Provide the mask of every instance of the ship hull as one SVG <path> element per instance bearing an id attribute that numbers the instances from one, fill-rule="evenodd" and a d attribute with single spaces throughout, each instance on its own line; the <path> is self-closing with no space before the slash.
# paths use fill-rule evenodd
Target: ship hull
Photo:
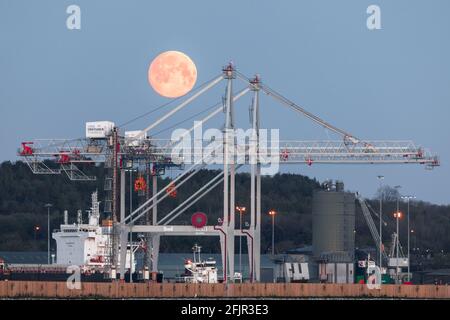
<path id="1" fill-rule="evenodd" d="M 15 281 L 57 281 L 59 282 L 63 281 L 67 281 L 71 274 L 61 273 L 54 273 L 32 272 L 11 272 L 9 273 L 0 273 L 0 281 L 6 281 L 4 280 Z M 101 273 L 92 273 L 90 274 L 81 274 L 81 282 L 109 282 L 113 281 L 107 274 Z M 141 276 L 135 273 L 132 276 L 133 282 L 144 282 Z M 130 278 L 129 273 L 124 274 L 124 281 L 129 282 Z M 162 277 L 158 277 L 157 282 L 162 282 Z M 117 275 L 117 280 L 120 279 L 120 274 Z"/>
<path id="2" fill-rule="evenodd" d="M 22 272 L 19 273 L 0 274 L 0 280 L 21 281 L 67 281 L 70 275 L 65 273 L 50 273 L 28 272 Z M 105 277 L 105 274 L 97 273 L 92 274 L 81 274 L 81 282 L 110 282 L 112 279 Z"/>

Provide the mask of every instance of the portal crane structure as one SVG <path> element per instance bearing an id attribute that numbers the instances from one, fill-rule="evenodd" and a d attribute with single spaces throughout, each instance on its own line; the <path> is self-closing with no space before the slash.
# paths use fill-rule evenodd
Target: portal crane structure
<path id="1" fill-rule="evenodd" d="M 163 116 L 150 124 L 131 139 L 121 135 L 117 127 L 103 139 L 49 140 L 36 140 L 22 143 L 19 154 L 35 174 L 57 174 L 66 173 L 70 180 L 81 181 L 92 181 L 96 179 L 82 172 L 82 167 L 87 163 L 105 163 L 105 167 L 113 169 L 107 179 L 111 180 L 112 213 L 115 230 L 111 247 L 111 265 L 118 268 L 122 280 L 125 273 L 125 250 L 118 250 L 126 246 L 129 233 L 143 233 L 147 235 L 147 248 L 152 270 L 157 272 L 160 236 L 219 236 L 221 246 L 224 281 L 234 281 L 234 242 L 236 236 L 247 238 L 251 281 L 260 281 L 261 201 L 261 183 L 262 165 L 275 162 L 282 164 L 378 164 L 423 164 L 429 169 L 439 165 L 438 158 L 410 141 L 368 141 L 360 139 L 314 115 L 261 82 L 259 76 L 249 78 L 237 71 L 230 63 L 222 69 L 222 73 L 197 91 L 193 91 L 190 96 Z M 191 155 L 192 161 L 174 151 L 178 141 L 158 139 L 148 134 L 154 129 L 222 81 L 226 81 L 224 102 L 183 134 L 180 139 L 194 131 L 199 124 L 203 124 L 219 114 L 224 112 L 224 124 L 221 138 L 215 140 L 211 151 L 211 140 L 195 141 Z M 260 134 L 260 95 L 261 91 L 310 120 L 336 134 L 339 139 L 326 141 L 305 141 L 301 140 L 279 141 L 278 145 L 268 144 Z M 215 224 L 201 227 L 171 224 L 179 216 L 205 195 L 223 184 L 223 207 L 222 218 Z M 222 160 L 223 171 L 202 186 L 170 212 L 158 213 L 158 204 L 172 195 L 175 190 L 185 184 L 201 170 L 211 164 L 211 157 L 218 154 Z M 125 211 L 125 170 L 143 163 L 151 168 L 152 190 L 141 204 L 127 215 Z M 235 173 L 244 166 L 250 166 L 250 225 L 246 228 L 235 229 Z M 247 143 L 237 145 L 235 103 L 249 92 L 252 96 L 252 101 L 249 109 L 251 132 Z M 162 175 L 166 167 L 177 167 L 182 172 L 164 187 L 158 189 L 157 176 Z M 237 79 L 244 82 L 245 88 L 235 94 L 232 88 Z M 209 147 L 209 152 L 203 152 Z"/>

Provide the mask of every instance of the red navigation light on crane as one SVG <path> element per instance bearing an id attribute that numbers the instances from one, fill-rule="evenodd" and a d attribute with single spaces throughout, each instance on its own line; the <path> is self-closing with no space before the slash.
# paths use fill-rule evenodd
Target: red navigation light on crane
<path id="1" fill-rule="evenodd" d="M 146 190 L 147 186 L 145 179 L 141 176 L 135 180 L 134 187 L 135 192 L 142 191 Z"/>
<path id="2" fill-rule="evenodd" d="M 287 161 L 289 157 L 289 151 L 285 149 L 285 150 L 282 151 L 280 155 L 280 159 L 283 161 Z"/>
<path id="3" fill-rule="evenodd" d="M 177 194 L 177 191 L 174 183 L 170 183 L 170 184 L 166 191 L 170 197 L 175 198 L 176 198 Z"/>
<path id="4" fill-rule="evenodd" d="M 66 151 L 62 151 L 57 155 L 56 155 L 58 158 L 57 163 L 62 164 L 66 164 L 70 162 L 71 158 L 68 152 Z"/>
<path id="5" fill-rule="evenodd" d="M 21 144 L 22 146 L 22 150 L 21 148 L 20 155 L 23 156 L 29 156 L 33 155 L 34 151 L 32 147 L 29 145 L 33 145 L 33 142 L 22 142 Z"/>

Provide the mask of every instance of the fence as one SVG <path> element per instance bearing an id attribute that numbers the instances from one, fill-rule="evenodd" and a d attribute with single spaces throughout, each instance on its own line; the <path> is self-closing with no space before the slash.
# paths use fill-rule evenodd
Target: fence
<path id="1" fill-rule="evenodd" d="M 237 297 L 241 298 L 250 297 L 275 298 L 279 297 L 288 298 L 310 298 L 314 297 L 323 298 L 341 297 L 356 298 L 376 297 L 383 298 L 409 298 L 432 299 L 450 299 L 450 286 L 422 285 L 382 285 L 380 289 L 368 289 L 364 284 L 308 284 L 294 283 L 280 284 L 264 283 L 252 284 L 248 283 L 242 284 L 185 284 L 177 283 L 173 284 L 141 283 L 121 283 L 117 282 L 107 283 L 82 283 L 81 289 L 68 289 L 65 282 L 0 281 L 0 298 L 18 298 L 22 297 L 51 298 L 188 298 L 192 297 L 205 298 L 230 298 Z"/>

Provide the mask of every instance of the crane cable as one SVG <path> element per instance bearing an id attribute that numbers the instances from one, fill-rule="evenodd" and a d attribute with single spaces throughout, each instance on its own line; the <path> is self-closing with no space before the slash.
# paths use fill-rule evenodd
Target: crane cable
<path id="1" fill-rule="evenodd" d="M 360 140 L 347 132 L 334 126 L 315 115 L 309 112 L 295 103 L 285 97 L 276 91 L 265 84 L 264 85 L 261 81 L 258 85 L 266 94 L 280 101 L 311 120 L 328 129 L 343 136 L 345 141 L 348 141 L 354 144 L 360 143 Z M 250 83 L 251 86 L 257 86 L 251 83 L 251 79 L 247 77 L 240 72 L 236 71 L 237 76 L 245 81 Z"/>
<path id="2" fill-rule="evenodd" d="M 180 99 L 184 97 L 185 96 L 182 96 L 175 98 L 154 108 L 153 108 L 146 112 L 117 126 L 119 128 L 121 128 L 140 119 L 153 113 L 164 108 L 173 103 L 180 100 Z M 78 137 L 80 138 L 69 139 L 59 142 L 52 144 L 51 147 L 59 147 L 64 145 L 65 144 L 76 141 L 81 141 L 85 139 L 85 137 Z M 216 76 L 206 81 L 192 89 L 191 92 L 193 92 L 200 89 L 219 76 L 220 75 L 216 75 Z M 163 131 L 158 132 L 159 133 Z"/>
<path id="3" fill-rule="evenodd" d="M 149 115 L 157 111 L 162 109 L 167 106 L 175 102 L 180 100 L 186 96 L 180 96 L 158 106 L 142 114 L 137 116 L 134 118 L 130 120 L 125 122 L 117 127 L 120 128 L 125 126 L 140 119 Z M 216 75 L 216 76 L 208 80 L 197 86 L 193 89 L 192 88 L 191 93 L 196 91 L 204 87 L 219 76 L 220 75 Z"/>
<path id="4" fill-rule="evenodd" d="M 206 112 L 216 108 L 223 104 L 223 100 L 222 102 L 218 102 L 201 111 L 178 122 L 173 125 L 172 125 L 153 134 L 152 135 L 152 136 L 156 136 L 175 127 L 196 117 Z M 237 96 L 241 94 L 246 90 L 248 90 L 249 89 L 244 89 L 240 91 L 239 91 L 237 95 Z"/>
<path id="5" fill-rule="evenodd" d="M 190 120 L 204 113 L 217 107 L 222 103 L 220 102 L 217 103 L 211 106 L 206 109 L 199 112 L 174 124 L 161 130 L 156 132 L 157 133 L 152 134 L 153 137 L 158 135 L 169 130 L 174 128 L 181 124 Z"/>

